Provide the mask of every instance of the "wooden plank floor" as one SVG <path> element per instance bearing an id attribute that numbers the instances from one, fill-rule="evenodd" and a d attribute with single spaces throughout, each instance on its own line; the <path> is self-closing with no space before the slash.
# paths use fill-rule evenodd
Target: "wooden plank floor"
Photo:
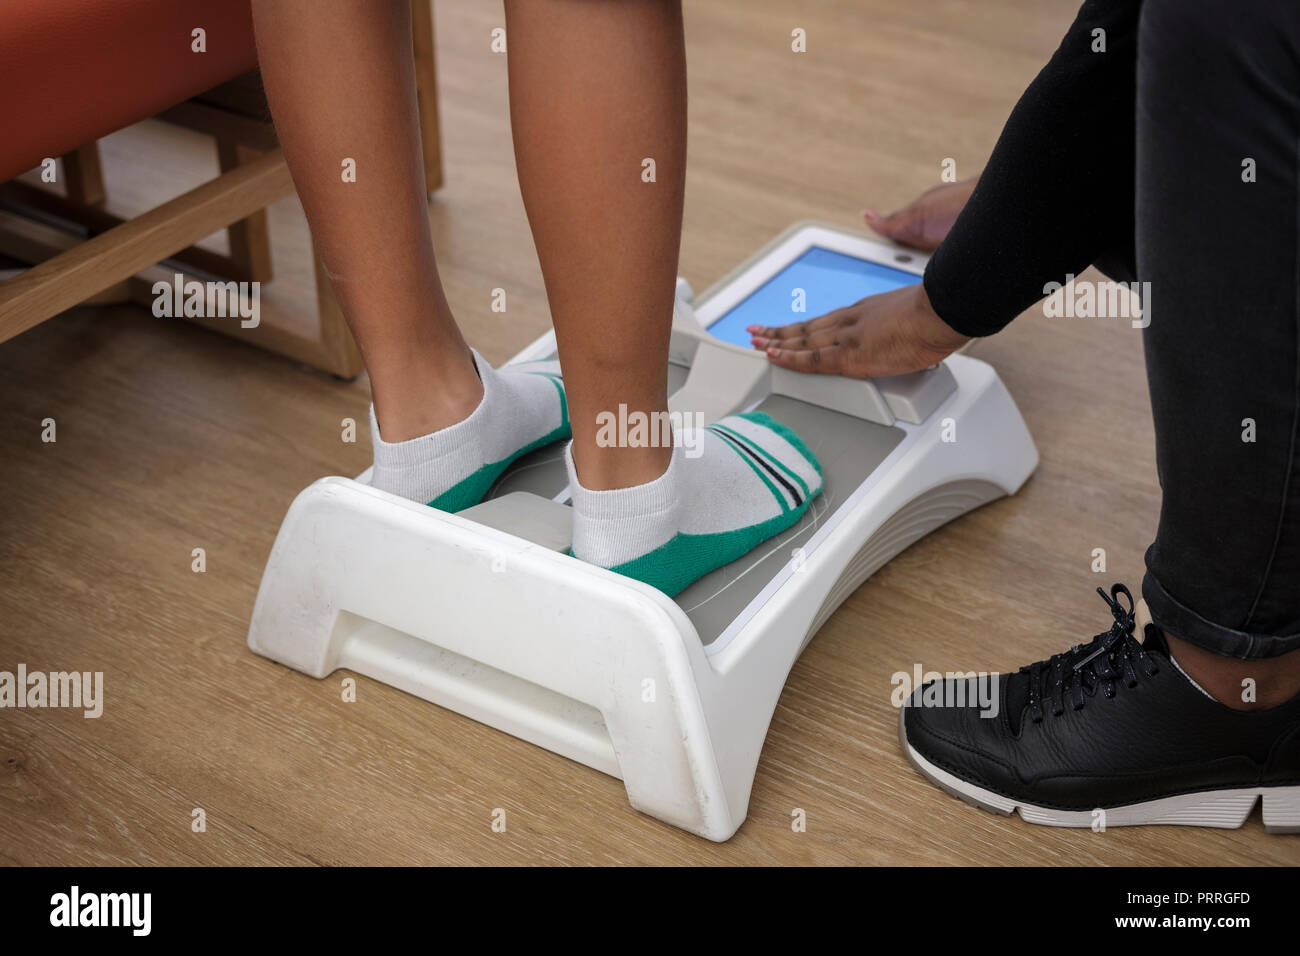
<path id="1" fill-rule="evenodd" d="M 1256 816 L 1239 832 L 1151 828 L 1096 833 L 1035 827 L 975 811 L 924 782 L 898 751 L 890 675 L 913 669 L 1008 670 L 1088 638 L 1109 620 L 1092 588 L 1121 579 L 1136 589 L 1159 504 L 1139 337 L 1124 323 L 1026 317 L 973 353 L 994 363 L 1027 417 L 1043 459 L 1025 490 L 938 531 L 884 568 L 833 616 L 791 673 L 759 765 L 747 822 L 730 843 L 716 846 L 631 811 L 619 782 L 361 677 L 357 703 L 341 702 L 341 673 L 319 682 L 251 654 L 244 638 L 261 571 L 285 508 L 300 488 L 324 474 L 355 474 L 368 464 L 367 440 L 341 442 L 341 420 L 366 421 L 367 383 L 342 383 L 211 333 L 123 307 L 74 310 L 0 346 L 0 668 L 103 670 L 107 703 L 98 721 L 67 711 L 0 710 L 0 861 L 8 863 L 624 863 L 1179 864 L 1300 862 L 1300 840 L 1266 836 Z M 864 203 L 887 210 L 937 181 L 940 161 L 952 156 L 962 176 L 980 169 L 1014 100 L 1051 52 L 1074 12 L 1075 0 L 829 0 L 818 4 L 714 0 L 688 3 L 691 160 L 681 272 L 702 289 L 795 219 L 815 217 L 853 226 Z M 515 179 L 506 110 L 505 60 L 488 49 L 501 10 L 472 0 L 438 0 L 437 13 L 447 184 L 429 207 L 447 291 L 473 345 L 502 361 L 548 326 L 543 290 Z M 136 212 L 215 171 L 214 149 L 200 138 L 149 123 L 110 138 L 104 152 L 115 208 Z M 280 279 L 266 290 L 266 311 L 311 321 L 310 270 L 301 212 L 291 199 L 271 210 Z M 1106 548 L 1110 572 L 1091 573 L 1092 549 Z M 790 53 L 790 31 L 807 30 L 808 53 Z M 490 311 L 495 287 L 508 289 L 508 313 Z M 57 420 L 57 443 L 41 442 L 41 421 Z M 791 832 L 792 809 L 807 811 L 807 833 Z M 206 549 L 207 573 L 191 572 L 193 548 Z M 507 832 L 492 832 L 493 808 L 507 809 Z M 206 811 L 206 833 L 191 832 L 193 809 Z"/>

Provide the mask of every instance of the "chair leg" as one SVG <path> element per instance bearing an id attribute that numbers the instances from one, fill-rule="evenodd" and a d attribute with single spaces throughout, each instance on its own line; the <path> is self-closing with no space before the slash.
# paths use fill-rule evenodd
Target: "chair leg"
<path id="1" fill-rule="evenodd" d="M 349 380 L 356 377 L 364 368 L 362 357 L 344 317 L 317 247 L 313 240 L 312 247 L 319 320 L 319 342 L 324 357 L 320 367 L 341 378 Z"/>
<path id="2" fill-rule="evenodd" d="M 231 259 L 242 267 L 249 281 L 268 282 L 273 278 L 271 250 L 266 211 L 260 209 L 251 215 L 227 227 Z M 227 139 L 217 137 L 219 166 L 222 173 L 228 172 L 257 158 L 260 152 Z"/>
<path id="3" fill-rule="evenodd" d="M 413 41 L 419 116 L 427 192 L 432 193 L 441 187 L 444 181 L 441 150 L 435 56 L 433 0 L 411 0 L 412 9 Z"/>
<path id="4" fill-rule="evenodd" d="M 0 342 L 78 303 L 133 301 L 150 307 L 154 281 L 170 281 L 178 266 L 150 266 L 162 259 L 178 260 L 209 274 L 242 281 L 270 282 L 273 270 L 265 204 L 292 193 L 292 183 L 261 107 L 246 116 L 192 102 L 170 109 L 162 118 L 215 136 L 222 176 L 133 220 L 123 220 L 101 208 L 105 194 L 96 142 L 62 156 L 67 186 L 66 198 L 18 183 L 2 184 L 6 192 L 21 188 L 21 205 L 47 210 L 86 226 L 94 239 L 86 241 L 0 209 L 0 251 L 33 264 L 33 268 L 0 283 Z M 246 330 L 224 318 L 182 317 L 192 322 L 302 362 L 345 379 L 355 378 L 365 367 L 313 243 L 314 268 L 320 331 L 313 339 L 267 322 Z M 427 190 L 433 191 L 443 184 L 433 54 L 432 0 L 413 0 L 417 87 Z M 228 230 L 231 254 L 227 258 L 189 244 L 224 226 Z M 247 76 L 226 86 L 250 87 Z M 224 86 L 206 94 L 220 99 Z M 231 224 L 228 213 L 245 214 Z"/>
<path id="5" fill-rule="evenodd" d="M 0 285 L 0 343 L 165 259 L 175 252 L 291 193 L 294 184 L 278 149 L 222 175 L 125 222 L 75 245 Z"/>
<path id="6" fill-rule="evenodd" d="M 62 156 L 64 173 L 67 180 L 67 198 L 71 201 L 82 205 L 95 206 L 104 202 L 106 195 L 97 140 L 92 142 Z"/>

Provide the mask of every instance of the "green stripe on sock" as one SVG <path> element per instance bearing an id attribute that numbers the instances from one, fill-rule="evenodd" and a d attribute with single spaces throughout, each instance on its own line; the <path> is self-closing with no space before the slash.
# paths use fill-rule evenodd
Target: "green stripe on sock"
<path id="1" fill-rule="evenodd" d="M 774 419 L 765 413 L 757 411 L 738 413 L 737 417 L 741 417 L 776 433 L 784 439 L 796 450 L 815 471 L 820 477 L 824 474 L 816 455 L 808 447 L 799 435 L 782 423 Z"/>
<path id="2" fill-rule="evenodd" d="M 484 465 L 430 502 L 428 506 L 454 513 L 478 504 L 508 467 L 521 457 L 542 447 L 571 437 L 570 421 L 565 393 L 559 380 L 545 373 L 535 373 L 550 378 L 557 389 L 560 398 L 562 417 L 560 426 L 537 440 L 528 444 L 501 461 Z"/>
<path id="3" fill-rule="evenodd" d="M 809 495 L 809 487 L 800 476 L 756 441 L 720 423 L 715 423 L 712 427 L 733 436 L 738 441 L 777 467 L 798 484 L 802 490 L 804 499 Z"/>
<path id="4" fill-rule="evenodd" d="M 797 482 L 805 493 L 804 501 L 793 509 L 787 505 L 785 497 L 754 461 L 734 448 L 765 484 L 782 507 L 784 513 L 754 525 L 730 531 L 702 535 L 678 534 L 664 545 L 647 554 L 613 568 L 617 572 L 649 584 L 672 597 L 706 574 L 738 559 L 771 538 L 795 525 L 823 490 L 821 484 L 814 490 L 794 471 L 757 442 L 726 426 L 716 423 L 712 427 L 760 454 Z M 820 478 L 823 474 L 820 463 L 800 437 L 789 428 L 762 412 L 752 411 L 738 415 L 777 434 L 802 456 Z"/>
<path id="5" fill-rule="evenodd" d="M 567 397 L 562 385 L 562 381 L 559 377 L 548 373 L 538 372 L 533 374 L 537 374 L 549 378 L 555 386 L 559 396 L 561 408 L 562 418 L 560 430 L 568 430 L 570 427 L 570 420 L 567 405 Z"/>
<path id="6" fill-rule="evenodd" d="M 801 505 L 780 515 L 751 526 L 726 532 L 702 535 L 678 534 L 667 543 L 643 556 L 612 568 L 616 572 L 644 582 L 672 597 L 706 574 L 739 558 L 767 540 L 794 525 L 807 509 L 815 495 L 805 500 Z"/>
<path id="7" fill-rule="evenodd" d="M 747 456 L 726 442 L 728 447 L 743 460 L 767 487 L 777 502 L 783 513 L 790 510 L 790 506 L 785 497 L 762 470 Z M 716 426 L 710 426 L 710 428 L 716 428 Z"/>

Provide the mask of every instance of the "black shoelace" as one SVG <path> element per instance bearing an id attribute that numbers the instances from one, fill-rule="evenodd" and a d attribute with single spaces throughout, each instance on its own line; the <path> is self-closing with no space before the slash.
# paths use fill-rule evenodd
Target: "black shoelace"
<path id="1" fill-rule="evenodd" d="M 1122 680 L 1127 687 L 1134 688 L 1143 674 L 1149 678 L 1160 671 L 1152 657 L 1134 635 L 1134 598 L 1124 584 L 1114 584 L 1109 595 L 1100 587 L 1096 589 L 1109 606 L 1115 621 L 1108 631 L 1098 635 L 1087 645 L 1077 645 L 1068 651 L 1020 669 L 1029 675 L 1029 705 L 1031 718 L 1035 724 L 1043 720 L 1046 704 L 1053 716 L 1062 716 L 1068 697 L 1074 710 L 1082 709 L 1088 695 L 1100 685 L 1107 699 L 1115 697 L 1117 683 Z M 1121 593 L 1129 599 L 1126 609 L 1116 597 Z"/>

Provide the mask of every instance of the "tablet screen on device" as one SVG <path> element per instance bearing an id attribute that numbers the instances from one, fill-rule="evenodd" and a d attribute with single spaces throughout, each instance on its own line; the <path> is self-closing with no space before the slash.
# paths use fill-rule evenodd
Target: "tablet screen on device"
<path id="1" fill-rule="evenodd" d="M 849 305 L 867 296 L 920 282 L 922 276 L 814 245 L 738 304 L 708 326 L 709 333 L 723 341 L 748 347 L 751 338 L 745 328 L 751 324 L 774 326 L 815 318 L 837 308 Z M 803 311 L 793 311 L 799 302 L 801 289 Z"/>

